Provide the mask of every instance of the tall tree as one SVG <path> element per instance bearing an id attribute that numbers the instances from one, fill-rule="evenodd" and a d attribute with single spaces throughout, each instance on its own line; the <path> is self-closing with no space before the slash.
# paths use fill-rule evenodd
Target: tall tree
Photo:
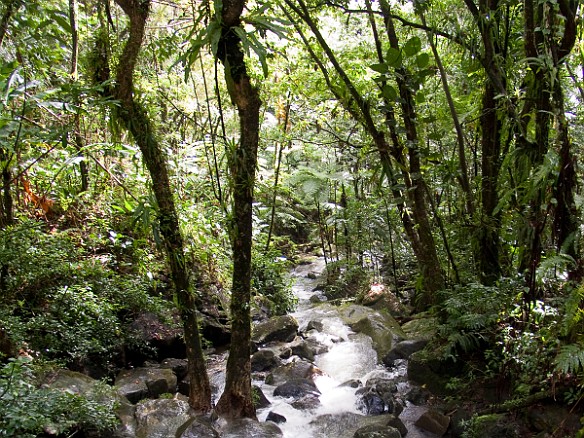
<path id="1" fill-rule="evenodd" d="M 144 37 L 146 24 L 149 14 L 150 0 L 115 0 L 129 18 L 129 34 L 118 64 L 116 74 L 116 84 L 112 91 L 113 98 L 119 101 L 118 116 L 133 137 L 142 152 L 144 161 L 151 176 L 154 194 L 158 205 L 158 214 L 160 230 L 163 237 L 183 323 L 188 363 L 188 375 L 190 384 L 189 395 L 189 403 L 195 410 L 205 412 L 211 410 L 211 393 L 200 336 L 195 305 L 195 297 L 191 289 L 184 250 L 184 246 L 164 155 L 155 134 L 154 129 L 145 107 L 134 99 L 133 75 Z"/>
<path id="2" fill-rule="evenodd" d="M 231 304 L 230 303 L 232 334 L 230 351 L 227 364 L 225 389 L 216 406 L 216 410 L 219 415 L 233 418 L 244 417 L 255 418 L 256 414 L 252 399 L 251 378 L 251 319 L 250 314 L 251 282 L 252 222 L 252 207 L 259 136 L 259 119 L 261 102 L 258 90 L 253 84 L 247 70 L 241 39 L 237 31 L 242 29 L 241 15 L 245 6 L 245 0 L 226 0 L 216 13 L 221 24 L 221 32 L 216 55 L 224 67 L 227 89 L 233 103 L 238 108 L 240 141 L 230 153 L 229 160 L 230 175 L 233 193 L 232 216 L 229 226 L 233 255 L 233 274 Z"/>

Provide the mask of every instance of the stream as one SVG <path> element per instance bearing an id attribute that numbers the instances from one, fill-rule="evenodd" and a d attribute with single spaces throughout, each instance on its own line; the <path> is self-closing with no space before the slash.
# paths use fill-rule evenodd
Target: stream
<path id="1" fill-rule="evenodd" d="M 285 422 L 278 424 L 285 438 L 318 438 L 322 437 L 341 438 L 352 438 L 358 425 L 355 425 L 355 417 L 364 415 L 358 407 L 357 385 L 347 385 L 346 382 L 359 382 L 363 385 L 371 378 L 390 378 L 397 384 L 398 392 L 395 396 L 403 401 L 404 409 L 399 417 L 408 430 L 407 438 L 430 438 L 438 436 L 417 428 L 414 423 L 427 408 L 422 406 L 416 406 L 405 400 L 405 394 L 411 387 L 411 383 L 407 381 L 407 363 L 402 360 L 395 369 L 390 370 L 378 363 L 377 352 L 373 349 L 371 337 L 361 334 L 356 334 L 342 321 L 336 308 L 328 304 L 312 304 L 310 298 L 315 294 L 314 289 L 319 282 L 317 278 L 325 268 L 323 259 L 317 259 L 311 263 L 299 266 L 291 273 L 294 281 L 293 290 L 299 299 L 297 309 L 292 315 L 298 320 L 300 332 L 305 332 L 310 321 L 319 320 L 322 324 L 322 330 L 309 332 L 320 343 L 327 347 L 328 351 L 315 356 L 314 364 L 324 374 L 314 377 L 314 381 L 320 393 L 319 397 L 320 403 L 315 409 L 295 409 L 290 403 L 289 399 L 273 395 L 275 386 L 268 385 L 261 381 L 254 381 L 262 390 L 272 405 L 258 411 L 258 419 L 263 422 L 271 411 L 287 418 Z"/>

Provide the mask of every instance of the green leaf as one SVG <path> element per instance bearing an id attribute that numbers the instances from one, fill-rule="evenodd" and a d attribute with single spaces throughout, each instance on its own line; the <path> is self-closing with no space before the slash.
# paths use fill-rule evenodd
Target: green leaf
<path id="1" fill-rule="evenodd" d="M 388 52 L 387 53 L 387 64 L 393 68 L 397 68 L 401 67 L 403 59 L 403 56 L 401 50 L 393 48 L 389 48 Z"/>
<path id="2" fill-rule="evenodd" d="M 385 85 L 382 89 L 382 93 L 385 99 L 389 101 L 396 101 L 398 96 L 398 94 L 396 90 L 393 86 L 389 85 Z"/>
<path id="3" fill-rule="evenodd" d="M 368 67 L 379 73 L 383 74 L 388 72 L 388 65 L 385 63 L 380 63 L 376 64 L 373 64 Z"/>
<path id="4" fill-rule="evenodd" d="M 420 53 L 416 58 L 416 63 L 417 67 L 421 69 L 425 68 L 429 64 L 430 58 L 428 54 L 426 53 Z"/>
<path id="5" fill-rule="evenodd" d="M 406 56 L 412 56 L 419 52 L 421 50 L 422 42 L 421 44 L 421 39 L 418 37 L 412 37 L 412 38 L 408 40 L 403 48 L 403 50 Z"/>
<path id="6" fill-rule="evenodd" d="M 416 93 L 416 102 L 419 104 L 424 103 L 426 101 L 424 92 L 419 91 L 421 92 Z"/>

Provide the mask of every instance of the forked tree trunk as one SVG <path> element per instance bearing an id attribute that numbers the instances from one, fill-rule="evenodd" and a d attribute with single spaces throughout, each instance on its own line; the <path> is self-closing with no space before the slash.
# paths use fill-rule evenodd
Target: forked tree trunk
<path id="1" fill-rule="evenodd" d="M 225 389 L 216 406 L 217 414 L 224 417 L 237 418 L 257 418 L 252 398 L 251 377 L 251 319 L 250 314 L 251 282 L 252 220 L 252 206 L 259 137 L 259 118 L 261 103 L 258 91 L 252 83 L 247 70 L 239 36 L 235 33 L 235 28 L 241 26 L 241 14 L 245 5 L 245 0 L 227 0 L 220 11 L 221 15 L 222 31 L 218 46 L 217 57 L 224 66 L 226 82 L 229 94 L 238 111 L 240 126 L 240 136 L 239 143 L 229 160 L 233 193 L 232 218 L 230 225 L 230 234 L 233 253 L 233 274 L 231 304 L 232 332 L 230 351 L 227 363 Z"/>
<path id="2" fill-rule="evenodd" d="M 195 411 L 208 412 L 211 408 L 211 393 L 196 315 L 195 300 L 190 288 L 188 271 L 186 267 L 183 240 L 181 234 L 165 159 L 146 111 L 133 97 L 133 72 L 143 39 L 150 6 L 149 0 L 116 0 L 117 4 L 123 9 L 130 19 L 129 37 L 119 61 L 116 77 L 116 85 L 112 96 L 120 102 L 118 116 L 132 135 L 143 155 L 144 161 L 152 179 L 153 189 L 158 205 L 158 214 L 161 233 L 163 237 L 183 323 L 188 363 L 188 375 L 190 383 L 189 402 Z"/>

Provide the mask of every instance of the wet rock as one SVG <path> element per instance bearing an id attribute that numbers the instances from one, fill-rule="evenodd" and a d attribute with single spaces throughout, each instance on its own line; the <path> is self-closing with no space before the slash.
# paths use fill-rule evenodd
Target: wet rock
<path id="1" fill-rule="evenodd" d="M 415 423 L 416 426 L 429 432 L 439 436 L 443 436 L 446 432 L 450 423 L 450 418 L 447 416 L 433 409 L 429 409 L 429 410 L 422 414 L 420 417 Z"/>
<path id="2" fill-rule="evenodd" d="M 135 416 L 137 425 L 136 430 L 136 438 L 160 438 L 175 437 L 178 429 L 191 418 L 194 414 L 187 402 L 182 400 L 174 399 L 157 399 L 155 400 L 147 400 L 140 402 L 136 405 L 136 409 Z"/>
<path id="3" fill-rule="evenodd" d="M 430 392 L 424 388 L 417 386 L 413 386 L 407 393 L 405 397 L 408 401 L 417 406 L 424 405 L 428 400 L 430 396 Z"/>
<path id="4" fill-rule="evenodd" d="M 302 411 L 303 410 L 313 410 L 317 408 L 320 404 L 320 400 L 317 394 L 309 394 L 304 396 L 303 396 L 291 403 L 291 406 L 295 409 Z"/>
<path id="5" fill-rule="evenodd" d="M 278 366 L 281 362 L 280 360 L 273 350 L 267 349 L 263 349 L 265 350 L 260 350 L 253 354 L 251 358 L 251 368 L 252 372 L 258 372 L 267 371 Z"/>
<path id="6" fill-rule="evenodd" d="M 312 295 L 309 299 L 310 302 L 314 304 L 317 304 L 322 303 L 328 301 L 328 299 L 324 294 L 318 293 L 319 294 Z"/>
<path id="7" fill-rule="evenodd" d="M 368 425 L 377 425 L 386 427 L 389 419 L 389 415 L 371 416 L 366 416 L 348 412 L 336 414 L 329 414 L 321 415 L 314 419 L 310 424 L 313 430 L 313 436 L 316 438 L 353 438 L 356 431 Z"/>
<path id="8" fill-rule="evenodd" d="M 401 317 L 410 313 L 410 309 L 406 308 L 400 299 L 383 284 L 373 284 L 370 288 L 359 301 L 359 303 L 377 310 L 385 310 L 395 317 Z"/>
<path id="9" fill-rule="evenodd" d="M 190 419 L 185 423 L 178 428 L 175 437 L 178 438 L 219 438 L 220 436 L 218 432 L 213 427 L 210 420 L 204 417 L 197 416 Z"/>
<path id="10" fill-rule="evenodd" d="M 405 340 L 398 343 L 384 356 L 382 360 L 385 365 L 389 367 L 393 366 L 395 360 L 400 359 L 408 359 L 414 353 L 423 349 L 427 345 L 428 341 L 425 339 L 415 339 L 411 340 Z"/>
<path id="11" fill-rule="evenodd" d="M 318 346 L 313 342 L 309 342 L 305 340 L 300 337 L 296 337 L 294 341 L 289 345 L 293 354 L 303 359 L 306 359 L 310 361 L 314 360 L 316 352 Z"/>
<path id="12" fill-rule="evenodd" d="M 281 316 L 277 316 L 255 326 L 252 331 L 252 342 L 259 345 L 274 341 L 287 342 L 291 342 L 296 337 L 298 330 L 298 323 L 295 318 L 289 315 L 285 315 Z"/>
<path id="13" fill-rule="evenodd" d="M 317 320 L 312 320 L 307 323 L 306 331 L 308 332 L 311 330 L 315 330 L 318 332 L 322 332 L 324 328 L 324 326 L 322 322 Z"/>
<path id="14" fill-rule="evenodd" d="M 298 399 L 307 395 L 319 395 L 320 392 L 312 380 L 301 378 L 290 380 L 276 387 L 274 391 L 274 396 L 289 397 L 293 398 Z"/>
<path id="15" fill-rule="evenodd" d="M 305 360 L 298 360 L 279 366 L 270 373 L 266 378 L 266 383 L 272 385 L 277 385 L 293 379 L 311 379 L 317 375 L 322 375 L 322 372 L 315 366 L 311 363 Z"/>
<path id="16" fill-rule="evenodd" d="M 283 436 L 282 432 L 278 426 L 272 422 L 267 422 L 261 423 L 251 419 L 238 419 L 227 423 L 220 431 L 222 438 L 245 438 L 249 437 L 258 438 L 274 438 Z"/>
<path id="17" fill-rule="evenodd" d="M 183 379 L 187 376 L 188 368 L 188 362 L 186 359 L 168 358 L 163 360 L 160 364 L 160 368 L 167 368 L 172 370 L 177 377 L 178 382 Z"/>
<path id="18" fill-rule="evenodd" d="M 364 306 L 353 304 L 349 304 L 340 309 L 341 317 L 345 323 L 349 325 L 353 331 L 367 335 L 372 338 L 373 346 L 377 353 L 379 358 L 384 357 L 390 350 L 394 341 L 405 338 L 405 334 L 402 330 L 397 321 L 388 313 L 384 311 L 378 311 Z"/>
<path id="19" fill-rule="evenodd" d="M 172 393 L 176 392 L 177 386 L 177 378 L 171 369 L 153 368 L 138 368 L 129 370 L 122 370 L 118 375 L 115 381 L 115 385 L 118 389 L 119 394 L 126 397 L 130 402 L 135 403 L 144 398 L 149 397 L 157 397 L 164 393 Z"/>
<path id="20" fill-rule="evenodd" d="M 127 399 L 123 398 L 116 410 L 116 415 L 121 422 L 113 433 L 113 438 L 136 438 L 136 432 L 137 424 L 135 416 L 136 406 L 130 403 Z"/>
<path id="21" fill-rule="evenodd" d="M 353 436 L 356 438 L 402 438 L 402 435 L 397 429 L 390 426 L 374 425 L 369 425 L 361 428 L 357 430 Z"/>
<path id="22" fill-rule="evenodd" d="M 270 401 L 267 398 L 260 387 L 256 385 L 253 385 L 252 388 L 254 402 L 254 406 L 256 409 L 260 409 L 265 408 L 271 405 Z"/>
<path id="23" fill-rule="evenodd" d="M 357 390 L 356 393 L 358 397 L 357 405 L 362 412 L 368 415 L 379 415 L 387 413 L 398 415 L 403 411 L 403 407 L 394 397 L 392 392 L 379 390 L 374 387 L 365 387 Z"/>
<path id="24" fill-rule="evenodd" d="M 269 412 L 267 416 L 266 421 L 271 421 L 277 424 L 285 423 L 288 420 L 283 416 L 272 411 L 270 412 Z"/>
<path id="25" fill-rule="evenodd" d="M 387 423 L 387 425 L 392 427 L 396 429 L 400 432 L 401 436 L 404 437 L 407 435 L 408 431 L 406 427 L 402 421 L 399 417 L 395 415 L 391 415 Z"/>

